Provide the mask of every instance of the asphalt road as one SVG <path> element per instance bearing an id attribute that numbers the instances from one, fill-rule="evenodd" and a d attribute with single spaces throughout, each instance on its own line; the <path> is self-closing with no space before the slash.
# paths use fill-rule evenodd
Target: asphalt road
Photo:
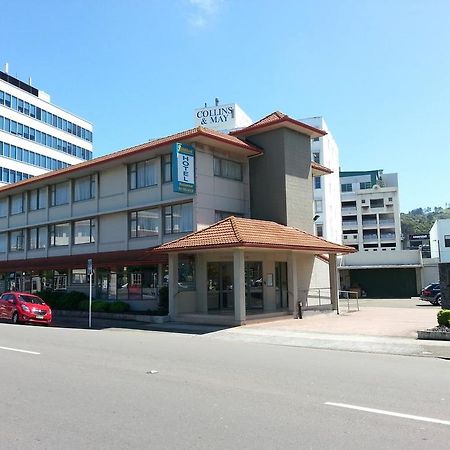
<path id="1" fill-rule="evenodd" d="M 215 339 L 209 334 L 198 335 L 137 330 L 111 329 L 94 330 L 12 325 L 1 323 L 0 331 L 0 448 L 5 449 L 288 449 L 449 449 L 450 438 L 450 360 L 308 349 Z"/>

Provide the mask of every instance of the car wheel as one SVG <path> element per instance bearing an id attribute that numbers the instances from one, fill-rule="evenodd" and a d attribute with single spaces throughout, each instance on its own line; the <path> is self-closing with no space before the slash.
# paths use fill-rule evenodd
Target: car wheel
<path id="1" fill-rule="evenodd" d="M 436 296 L 436 300 L 434 304 L 438 306 L 441 306 L 442 302 L 441 296 L 440 294 Z"/>
<path id="2" fill-rule="evenodd" d="M 11 321 L 13 324 L 17 324 L 19 321 L 19 316 L 17 312 L 18 311 L 14 312 L 12 316 Z"/>

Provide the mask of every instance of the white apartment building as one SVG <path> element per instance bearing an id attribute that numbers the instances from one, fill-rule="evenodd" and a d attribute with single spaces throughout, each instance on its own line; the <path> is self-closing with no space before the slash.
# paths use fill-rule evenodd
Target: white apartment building
<path id="1" fill-rule="evenodd" d="M 8 74 L 6 69 L 5 73 L 0 70 L 0 185 L 16 182 L 51 171 L 92 159 L 92 124 L 52 104 L 48 94 Z"/>
<path id="2" fill-rule="evenodd" d="M 431 258 L 435 258 L 438 262 L 439 280 L 442 297 L 442 307 L 446 309 L 450 309 L 450 219 L 438 219 L 433 225 L 430 231 L 430 240 Z"/>
<path id="3" fill-rule="evenodd" d="M 302 121 L 327 133 L 325 136 L 313 138 L 311 148 L 313 161 L 327 167 L 332 170 L 331 174 L 314 178 L 314 202 L 315 234 L 333 242 L 342 243 L 342 227 L 339 171 L 340 169 L 339 150 L 338 146 L 323 117 L 318 116 L 304 119 Z"/>
<path id="4" fill-rule="evenodd" d="M 380 169 L 370 171 L 340 172 L 343 242 L 359 251 L 388 251 L 401 249 L 401 229 L 398 188 L 398 174 L 384 174 Z"/>

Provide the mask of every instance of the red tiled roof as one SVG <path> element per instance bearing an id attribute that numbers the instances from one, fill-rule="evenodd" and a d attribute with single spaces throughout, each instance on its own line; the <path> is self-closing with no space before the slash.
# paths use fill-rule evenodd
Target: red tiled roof
<path id="1" fill-rule="evenodd" d="M 354 248 L 333 243 L 295 228 L 282 225 L 274 222 L 236 217 L 232 216 L 214 224 L 207 228 L 190 234 L 177 240 L 164 244 L 153 250 L 157 252 L 188 251 L 203 249 L 230 247 L 246 247 L 295 250 L 306 251 L 318 254 L 329 253 L 354 253 Z"/>
<path id="2" fill-rule="evenodd" d="M 329 174 L 333 173 L 333 170 L 332 170 L 327 167 L 313 161 L 312 160 L 311 166 L 313 170 L 313 175 L 318 175 Z"/>
<path id="3" fill-rule="evenodd" d="M 231 132 L 230 135 L 248 135 L 253 134 L 254 131 L 259 131 L 264 128 L 272 127 L 272 128 L 278 125 L 284 125 L 288 124 L 299 131 L 312 137 L 319 137 L 327 134 L 325 131 L 294 119 L 279 111 L 277 111 L 270 114 L 256 122 L 244 128 Z"/>
<path id="4" fill-rule="evenodd" d="M 262 153 L 260 149 L 253 145 L 247 143 L 236 137 L 214 130 L 199 126 L 193 129 L 187 130 L 148 142 L 111 153 L 97 158 L 64 168 L 45 173 L 28 179 L 0 187 L 0 192 L 6 191 L 27 184 L 65 174 L 68 174 L 84 168 L 88 168 L 117 159 L 125 158 L 125 157 L 147 151 L 156 149 L 160 147 L 180 141 L 191 140 L 200 137 L 208 138 L 232 145 L 248 151 L 254 154 L 258 154 Z"/>

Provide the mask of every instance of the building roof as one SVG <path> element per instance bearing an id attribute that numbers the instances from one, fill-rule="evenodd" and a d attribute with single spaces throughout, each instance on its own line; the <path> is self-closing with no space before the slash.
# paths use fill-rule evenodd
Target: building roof
<path id="1" fill-rule="evenodd" d="M 284 126 L 292 129 L 300 133 L 308 135 L 312 138 L 321 137 L 327 134 L 327 132 L 292 118 L 285 114 L 279 111 L 275 111 L 249 126 L 232 132 L 229 134 L 240 136 L 248 136 L 262 131 L 266 129 L 268 130 L 278 128 Z"/>
<path id="2" fill-rule="evenodd" d="M 49 179 L 74 172 L 95 167 L 99 165 L 107 163 L 114 160 L 118 160 L 137 154 L 149 151 L 181 141 L 185 141 L 190 142 L 194 141 L 207 143 L 211 141 L 219 142 L 228 146 L 245 150 L 252 155 L 257 155 L 262 153 L 261 149 L 253 145 L 247 143 L 236 137 L 214 130 L 199 126 L 195 128 L 184 131 L 135 146 L 118 151 L 87 161 L 64 168 L 46 173 L 14 183 L 0 187 L 0 192 L 11 190 L 21 186 L 31 184 L 41 180 Z"/>
<path id="3" fill-rule="evenodd" d="M 311 164 L 312 170 L 312 174 L 313 176 L 317 176 L 329 174 L 333 173 L 333 171 L 327 167 L 313 161 Z"/>
<path id="4" fill-rule="evenodd" d="M 217 248 L 233 248 L 240 247 L 295 250 L 318 254 L 341 253 L 351 253 L 356 252 L 354 248 L 333 243 L 295 228 L 282 225 L 274 222 L 252 219 L 231 216 L 204 229 L 190 234 L 174 241 L 162 245 L 153 250 L 163 252 L 188 251 Z"/>

